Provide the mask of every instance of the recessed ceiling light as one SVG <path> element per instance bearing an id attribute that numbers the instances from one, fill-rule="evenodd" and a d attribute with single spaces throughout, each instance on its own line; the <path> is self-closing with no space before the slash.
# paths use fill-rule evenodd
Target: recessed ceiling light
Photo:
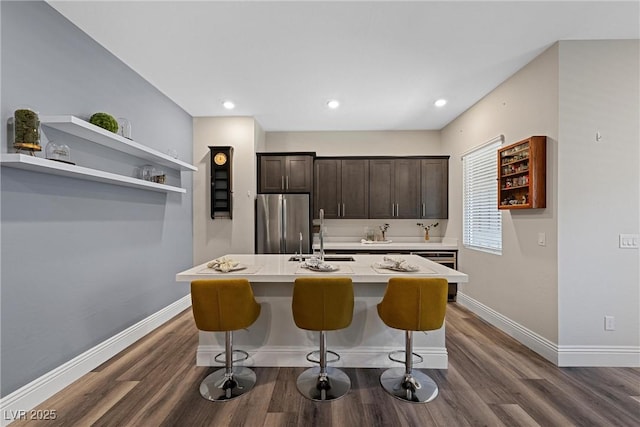
<path id="1" fill-rule="evenodd" d="M 333 109 L 335 109 L 339 107 L 340 106 L 340 102 L 337 100 L 330 100 L 326 102 L 328 103 L 327 104 L 328 108 Z"/>
<path id="2" fill-rule="evenodd" d="M 222 103 L 223 107 L 229 110 L 233 109 L 235 108 L 235 104 L 231 101 L 227 101 L 229 100 L 225 101 L 224 100 L 223 105 Z"/>
<path id="3" fill-rule="evenodd" d="M 445 99 L 439 99 L 435 101 L 434 104 L 437 107 L 442 107 L 447 104 L 447 100 Z"/>

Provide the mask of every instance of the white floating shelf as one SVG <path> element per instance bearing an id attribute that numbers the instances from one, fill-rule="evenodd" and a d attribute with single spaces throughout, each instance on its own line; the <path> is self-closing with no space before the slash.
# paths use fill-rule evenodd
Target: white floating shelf
<path id="1" fill-rule="evenodd" d="M 23 154 L 2 154 L 0 157 L 0 164 L 4 167 L 10 167 L 32 171 L 57 175 L 86 180 L 154 191 L 165 192 L 186 193 L 186 189 L 142 180 L 135 178 L 69 164 Z"/>
<path id="2" fill-rule="evenodd" d="M 189 171 L 197 171 L 197 167 L 160 152 L 85 121 L 74 116 L 68 115 L 58 115 L 54 116 L 40 116 L 40 124 L 84 139 L 137 157 L 142 158 L 166 167 L 178 170 Z"/>

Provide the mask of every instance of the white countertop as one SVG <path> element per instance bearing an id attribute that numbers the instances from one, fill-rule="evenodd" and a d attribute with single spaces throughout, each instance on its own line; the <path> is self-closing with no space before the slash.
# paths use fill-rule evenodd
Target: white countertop
<path id="1" fill-rule="evenodd" d="M 353 255 L 354 261 L 326 261 L 341 268 L 334 272 L 315 272 L 300 268 L 298 261 L 288 261 L 294 255 L 230 254 L 225 256 L 234 260 L 247 267 L 245 269 L 227 273 L 223 273 L 207 268 L 207 262 L 176 274 L 176 280 L 180 282 L 189 282 L 196 279 L 229 277 L 238 278 L 245 278 L 254 283 L 294 282 L 296 278 L 315 275 L 320 276 L 350 276 L 354 283 L 386 283 L 390 277 L 397 276 L 430 277 L 442 277 L 453 283 L 461 283 L 468 282 L 468 276 L 462 272 L 451 269 L 442 265 L 416 255 L 402 255 L 398 256 L 419 267 L 421 271 L 413 272 L 396 272 L 390 271 L 381 273 L 375 270 L 372 265 L 383 260 L 384 255 Z"/>
<path id="2" fill-rule="evenodd" d="M 325 251 L 330 250 L 399 250 L 420 251 L 443 250 L 456 250 L 458 249 L 457 245 L 445 242 L 397 242 L 392 240 L 390 243 L 372 243 L 350 242 L 330 242 L 325 241 L 324 246 Z M 320 246 L 319 243 L 313 243 L 313 250 L 319 250 Z"/>

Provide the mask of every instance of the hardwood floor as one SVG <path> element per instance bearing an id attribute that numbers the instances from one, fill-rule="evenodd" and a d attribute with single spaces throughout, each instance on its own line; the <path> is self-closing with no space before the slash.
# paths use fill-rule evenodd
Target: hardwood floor
<path id="1" fill-rule="evenodd" d="M 46 421 L 17 421 L 11 426 L 249 426 L 512 426 L 640 426 L 640 368 L 558 368 L 455 303 L 449 303 L 447 314 L 447 347 L 449 355 L 449 370 L 423 369 L 439 384 L 440 394 L 434 401 L 426 404 L 405 403 L 388 396 L 379 385 L 380 369 L 344 369 L 352 379 L 352 390 L 343 398 L 334 402 L 316 403 L 305 399 L 297 392 L 295 378 L 305 368 L 254 368 L 258 379 L 256 387 L 247 395 L 227 403 L 209 402 L 199 396 L 198 385 L 214 368 L 195 367 L 195 350 L 197 346 L 197 332 L 189 309 L 179 316 L 43 403 L 36 409 L 55 410 L 57 419 Z"/>

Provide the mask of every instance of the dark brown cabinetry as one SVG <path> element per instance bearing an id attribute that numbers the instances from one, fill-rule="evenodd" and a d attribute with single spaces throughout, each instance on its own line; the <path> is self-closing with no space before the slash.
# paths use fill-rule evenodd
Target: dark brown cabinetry
<path id="1" fill-rule="evenodd" d="M 448 219 L 448 164 L 449 156 L 430 156 L 428 157 L 381 157 L 359 158 L 317 158 L 315 162 L 314 209 L 314 218 L 318 218 L 318 210 L 323 207 L 326 218 L 415 219 Z"/>
<path id="2" fill-rule="evenodd" d="M 533 136 L 529 138 L 507 146 L 498 150 L 498 209 L 519 209 L 546 208 L 546 136 Z"/>
<path id="3" fill-rule="evenodd" d="M 427 219 L 444 219 L 448 218 L 448 157 L 444 158 L 421 159 L 420 172 L 421 179 L 420 212 L 419 217 Z"/>
<path id="4" fill-rule="evenodd" d="M 325 254 L 346 255 L 361 254 L 382 255 L 388 255 L 407 254 L 417 255 L 443 265 L 452 269 L 457 270 L 457 258 L 458 250 L 443 249 L 426 251 L 422 248 L 414 250 L 406 249 L 332 249 L 325 250 Z M 448 301 L 453 302 L 457 301 L 457 283 L 448 282 Z"/>
<path id="5" fill-rule="evenodd" d="M 258 154 L 258 193 L 298 193 L 311 192 L 313 188 L 313 154 L 293 155 L 288 155 Z"/>
<path id="6" fill-rule="evenodd" d="M 369 159 L 370 170 L 369 177 L 369 217 L 378 219 L 395 218 L 399 219 L 406 218 L 419 218 L 421 214 L 420 207 L 420 159 L 411 159 L 396 158 L 392 159 Z"/>
<path id="7" fill-rule="evenodd" d="M 369 161 L 360 159 L 323 158 L 315 160 L 314 199 L 314 218 L 319 218 L 319 209 L 324 209 L 325 218 L 343 218 L 360 219 L 369 217 Z"/>

